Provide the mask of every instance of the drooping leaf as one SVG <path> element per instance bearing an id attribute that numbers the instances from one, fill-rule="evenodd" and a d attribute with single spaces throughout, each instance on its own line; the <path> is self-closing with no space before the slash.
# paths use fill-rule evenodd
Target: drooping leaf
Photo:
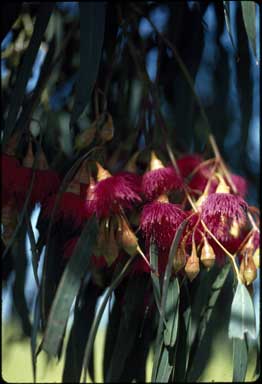
<path id="1" fill-rule="evenodd" d="M 125 276 L 127 271 L 129 268 L 134 259 L 135 258 L 130 258 L 126 263 L 123 268 L 119 274 L 114 280 L 109 287 L 106 293 L 98 311 L 91 328 L 89 338 L 86 346 L 83 363 L 83 369 L 82 367 L 83 375 L 83 382 L 86 382 L 87 369 L 92 349 L 97 331 L 103 314 L 108 301 L 112 293 L 119 285 Z"/>
<path id="2" fill-rule="evenodd" d="M 160 360 L 159 365 L 158 371 L 156 377 L 155 382 L 162 383 L 168 383 L 172 370 L 172 365 L 170 365 L 169 358 L 169 354 L 168 347 L 164 346 L 162 351 Z"/>
<path id="3" fill-rule="evenodd" d="M 81 374 L 84 351 L 91 327 L 95 314 L 95 309 L 98 298 L 101 293 L 101 289 L 96 286 L 90 280 L 80 291 L 75 304 L 74 317 L 73 324 L 71 329 L 66 351 L 66 355 L 62 381 L 66 383 L 79 383 Z"/>
<path id="4" fill-rule="evenodd" d="M 242 340 L 237 338 L 233 338 L 233 382 L 244 382 L 245 380 L 247 370 L 248 360 L 248 355 L 247 344 L 245 338 Z"/>
<path id="5" fill-rule="evenodd" d="M 222 269 L 215 279 L 209 291 L 209 297 L 207 302 L 202 311 L 201 317 L 197 331 L 195 343 L 191 347 L 190 356 L 187 371 L 187 380 L 195 382 L 198 379 L 206 365 L 207 360 L 208 356 L 208 349 L 210 345 L 210 341 L 212 336 L 215 331 L 216 327 L 214 320 L 214 314 L 217 308 L 217 303 L 221 293 L 229 276 L 229 272 L 231 271 L 231 264 L 227 263 Z M 226 307 L 228 308 L 224 308 L 225 312 L 231 308 Z"/>
<path id="6" fill-rule="evenodd" d="M 228 262 L 222 269 L 220 273 L 218 275 L 211 287 L 211 290 L 207 306 L 206 307 L 202 318 L 199 327 L 199 336 L 198 343 L 201 343 L 201 341 L 205 333 L 210 319 L 213 312 L 215 308 L 215 305 L 217 301 L 222 289 L 229 274 L 231 267 L 231 266 Z"/>
<path id="7" fill-rule="evenodd" d="M 70 259 L 67 265 L 60 282 L 52 305 L 48 319 L 46 330 L 44 336 L 42 348 L 51 355 L 57 355 L 62 337 L 66 326 L 71 306 L 78 292 L 81 281 L 88 268 L 88 266 L 96 239 L 97 231 L 97 226 L 96 219 L 92 218 L 85 226 L 78 241 L 73 254 Z"/>
<path id="8" fill-rule="evenodd" d="M 70 126 L 73 127 L 77 120 L 84 110 L 87 105 L 97 77 L 104 37 L 105 15 L 106 11 L 104 2 L 79 2 L 80 12 L 80 68 L 76 91 L 76 98 L 71 117 Z"/>
<path id="9" fill-rule="evenodd" d="M 32 68 L 40 45 L 45 31 L 54 7 L 56 3 L 45 3 L 40 7 L 37 15 L 33 33 L 28 47 L 26 51 L 23 59 L 22 64 L 17 75 L 17 78 L 13 92 L 6 122 L 5 127 L 5 132 L 3 144 L 4 145 L 9 137 L 10 137 L 14 129 L 18 113 L 23 100 L 27 83 L 31 75 Z"/>
<path id="10" fill-rule="evenodd" d="M 244 284 L 238 283 L 234 296 L 231 308 L 231 313 L 228 333 L 230 338 L 237 338 L 243 340 L 247 332 L 251 338 L 256 338 L 255 315 L 254 306 L 251 297 Z"/>
<path id="11" fill-rule="evenodd" d="M 241 5 L 243 18 L 246 31 L 250 43 L 253 50 L 254 56 L 257 57 L 256 54 L 256 3 L 253 1 L 241 1 Z"/>
<path id="12" fill-rule="evenodd" d="M 232 46 L 236 52 L 236 49 L 233 38 L 231 26 L 230 17 L 230 5 L 229 1 L 223 1 L 224 9 L 224 14 L 225 18 L 226 26 L 230 39 Z"/>
<path id="13" fill-rule="evenodd" d="M 120 382 L 134 382 L 134 381 L 143 383 L 146 382 L 146 363 L 151 342 L 154 335 L 154 328 L 151 315 L 145 313 L 146 319 L 144 320 L 138 335 L 135 340 L 132 350 L 126 360 L 125 366 L 122 374 L 120 378 Z"/>
<path id="14" fill-rule="evenodd" d="M 105 382 L 120 382 L 120 377 L 125 378 L 124 370 L 125 363 L 134 345 L 135 341 L 138 336 L 139 328 L 142 322 L 144 308 L 143 308 L 145 301 L 145 291 L 147 280 L 144 276 L 136 276 L 130 276 L 127 287 L 124 294 L 124 302 L 122 308 L 122 314 L 118 328 L 118 332 L 116 341 L 109 368 L 105 378 Z M 140 292 L 140 294 L 136 296 L 135 292 Z M 128 338 L 126 337 L 128 333 Z"/>
<path id="15" fill-rule="evenodd" d="M 156 347 L 153 364 L 152 381 L 155 381 L 159 364 L 161 357 L 161 352 L 162 348 L 160 347 L 163 343 L 162 339 L 163 333 L 163 326 L 165 323 L 165 309 L 168 289 L 171 273 L 172 264 L 173 260 L 178 248 L 180 239 L 187 223 L 188 219 L 185 219 L 179 226 L 177 231 L 172 242 L 169 253 L 168 262 L 165 271 L 163 283 L 161 302 L 160 311 L 160 316 L 157 333 L 156 340 Z"/>
<path id="16" fill-rule="evenodd" d="M 165 312 L 165 317 L 167 325 L 166 329 L 164 331 L 164 345 L 173 347 L 175 344 L 177 336 L 178 324 L 178 320 L 179 298 L 180 292 L 179 283 L 177 277 L 170 282 L 168 290 L 167 297 Z"/>
<path id="17" fill-rule="evenodd" d="M 12 255 L 15 274 L 12 290 L 14 305 L 21 322 L 23 333 L 29 337 L 31 333 L 31 323 L 29 317 L 29 311 L 26 300 L 24 288 L 26 279 L 27 259 L 25 245 L 25 241 L 26 227 L 23 223 L 19 231 L 17 238 L 13 244 L 11 251 Z"/>
<path id="18" fill-rule="evenodd" d="M 36 382 L 37 368 L 36 352 L 37 340 L 37 335 L 39 330 L 40 318 L 40 301 L 39 303 L 40 298 L 39 291 L 38 291 L 36 296 L 34 305 L 33 318 L 31 336 L 30 342 L 31 350 L 31 356 L 33 372 L 33 377 L 34 383 Z"/>
<path id="19" fill-rule="evenodd" d="M 122 309 L 121 306 L 121 300 L 115 292 L 115 297 L 113 305 L 109 315 L 109 318 L 108 323 L 106 329 L 106 334 L 104 351 L 103 358 L 103 376 L 105 379 L 106 373 L 108 371 L 115 344 L 117 336 L 118 328 L 120 321 Z"/>
<path id="20" fill-rule="evenodd" d="M 30 243 L 32 258 L 32 267 L 36 284 L 37 284 L 37 287 L 39 287 L 39 282 L 37 268 L 38 270 L 38 264 L 40 256 L 36 243 L 32 226 L 28 213 L 27 211 L 25 215 L 26 221 L 27 229 L 29 241 Z"/>
<path id="21" fill-rule="evenodd" d="M 150 262 L 156 273 L 151 272 L 151 276 L 152 280 L 154 295 L 157 307 L 160 313 L 160 297 L 161 299 L 160 284 L 159 277 L 157 276 L 158 272 L 158 252 L 156 244 L 152 241 L 150 243 L 150 248 L 149 252 L 150 256 Z"/>

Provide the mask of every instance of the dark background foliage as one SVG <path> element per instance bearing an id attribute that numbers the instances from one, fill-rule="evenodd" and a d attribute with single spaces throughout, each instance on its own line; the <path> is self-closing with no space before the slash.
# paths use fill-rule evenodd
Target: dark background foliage
<path id="1" fill-rule="evenodd" d="M 255 55 L 244 26 L 241 2 L 183 1 L 178 2 L 147 2 L 107 3 L 104 39 L 100 63 L 94 86 L 87 108 L 77 121 L 70 128 L 70 120 L 75 100 L 80 56 L 79 6 L 76 2 L 56 3 L 36 57 L 26 89 L 16 126 L 25 132 L 29 127 L 36 137 L 39 133 L 39 123 L 44 130 L 43 145 L 51 165 L 64 173 L 82 152 L 74 153 L 74 141 L 77 134 L 87 129 L 100 113 L 109 112 L 113 118 L 114 137 L 96 156 L 102 160 L 108 159 L 108 168 L 113 171 L 121 168 L 137 148 L 152 147 L 165 151 L 161 121 L 155 112 L 158 108 L 162 116 L 170 144 L 177 155 L 183 152 L 205 152 L 207 140 L 207 127 L 195 96 L 182 68 L 186 67 L 195 86 L 195 91 L 205 110 L 211 130 L 225 159 L 232 171 L 245 177 L 249 183 L 249 204 L 258 205 L 259 187 L 259 69 L 257 62 L 261 50 L 257 43 Z M 2 120 L 1 129 L 3 133 L 19 70 L 23 63 L 23 57 L 33 32 L 33 24 L 42 7 L 37 3 L 5 3 L 5 9 L 1 9 L 1 38 Z M 10 277 L 4 291 L 4 309 L 14 301 L 16 309 L 14 314 L 22 314 L 23 331 L 30 335 L 30 325 L 23 309 L 17 307 L 19 291 L 30 309 L 35 299 L 32 272 L 25 259 L 16 267 L 6 257 L 3 262 L 5 273 Z M 229 5 L 231 35 L 227 30 L 224 4 Z M 148 79 L 152 82 L 156 98 L 152 97 Z M 17 267 L 24 271 L 19 277 L 13 272 Z M 224 308 L 223 294 L 218 304 Z M 138 346 L 141 356 L 145 356 L 145 351 Z M 100 292 L 90 299 L 96 301 Z M 10 301 L 10 286 L 14 294 Z M 151 25 L 148 18 L 152 21 L 159 33 Z M 257 8 L 257 33 L 259 13 Z M 21 293 L 26 285 L 26 295 Z M 152 335 L 145 335 L 149 340 Z"/>

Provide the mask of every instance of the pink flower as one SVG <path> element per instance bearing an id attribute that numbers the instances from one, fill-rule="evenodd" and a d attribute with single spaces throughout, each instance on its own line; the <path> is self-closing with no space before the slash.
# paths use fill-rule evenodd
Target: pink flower
<path id="1" fill-rule="evenodd" d="M 116 214 L 120 212 L 121 208 L 126 209 L 130 209 L 136 203 L 141 202 L 141 198 L 136 191 L 137 187 L 133 180 L 125 175 L 114 175 L 106 178 L 98 182 L 95 187 L 94 190 L 93 202 L 96 214 L 100 218 L 107 217 L 112 214 Z"/>
<path id="2" fill-rule="evenodd" d="M 169 167 L 165 167 L 149 171 L 144 174 L 142 180 L 142 189 L 143 193 L 148 200 L 152 200 L 165 193 L 174 190 L 182 188 L 182 180 L 175 170 L 172 166 L 167 166 Z"/>
<path id="3" fill-rule="evenodd" d="M 234 222 L 241 228 L 245 225 L 246 221 L 246 212 L 248 205 L 241 197 L 233 195 L 229 193 L 211 193 L 206 199 L 201 206 L 201 210 L 200 215 L 201 219 L 205 222 L 209 229 L 218 239 L 222 241 L 226 241 L 230 236 L 230 230 Z"/>
<path id="4" fill-rule="evenodd" d="M 236 188 L 239 195 L 243 198 L 245 198 L 247 194 L 248 186 L 248 184 L 246 180 L 241 176 L 234 174 L 229 175 L 231 176 L 232 181 Z"/>
<path id="5" fill-rule="evenodd" d="M 158 201 L 153 201 L 153 202 L 146 204 L 143 208 L 140 219 L 140 226 L 142 233 L 146 241 L 147 255 L 149 252 L 150 241 L 151 237 L 156 244 L 158 248 L 159 254 L 159 272 L 161 273 L 164 271 L 168 256 L 169 250 L 176 232 L 179 226 L 186 217 L 186 213 L 182 211 L 180 207 L 174 204 Z"/>

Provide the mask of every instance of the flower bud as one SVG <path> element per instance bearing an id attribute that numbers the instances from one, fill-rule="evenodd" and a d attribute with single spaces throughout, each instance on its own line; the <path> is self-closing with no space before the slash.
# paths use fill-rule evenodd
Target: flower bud
<path id="1" fill-rule="evenodd" d="M 40 148 L 40 151 L 37 162 L 37 169 L 41 170 L 45 170 L 49 169 L 49 168 L 46 156 L 45 155 L 42 148 Z"/>
<path id="2" fill-rule="evenodd" d="M 30 139 L 28 146 L 27 152 L 25 158 L 23 160 L 23 166 L 28 168 L 32 168 L 34 160 L 34 156 L 32 148 L 32 142 Z"/>
<path id="3" fill-rule="evenodd" d="M 260 267 L 260 254 L 259 249 L 258 247 L 253 255 L 253 260 L 255 265 L 257 269 Z"/>
<path id="4" fill-rule="evenodd" d="M 97 127 L 96 120 L 91 126 L 82 132 L 76 137 L 75 142 L 75 148 L 78 150 L 85 148 L 90 145 L 94 138 L 96 133 Z"/>
<path id="5" fill-rule="evenodd" d="M 202 248 L 201 255 L 200 259 L 201 259 L 202 264 L 208 269 L 209 269 L 214 265 L 215 259 L 215 255 L 214 251 L 212 247 L 208 242 L 205 236 L 204 239 L 204 244 Z"/>
<path id="6" fill-rule="evenodd" d="M 2 239 L 5 245 L 7 245 L 10 240 L 11 239 L 17 224 L 17 212 L 15 208 L 12 204 L 8 204 L 7 206 L 3 206 L 2 208 L 1 215 L 1 221 L 3 226 Z"/>
<path id="7" fill-rule="evenodd" d="M 8 141 L 5 147 L 3 152 L 8 155 L 12 156 L 16 156 L 15 155 L 16 148 L 18 143 L 19 133 L 17 130 L 11 137 Z"/>
<path id="8" fill-rule="evenodd" d="M 65 192 L 69 192 L 77 195 L 80 195 L 80 186 L 79 182 L 77 182 L 74 180 L 72 180 L 67 187 L 65 191 Z"/>
<path id="9" fill-rule="evenodd" d="M 257 275 L 256 267 L 252 257 L 248 257 L 247 260 L 247 262 L 245 264 L 244 273 L 243 273 L 245 280 L 246 284 L 249 285 L 256 279 Z"/>
<path id="10" fill-rule="evenodd" d="M 115 238 L 114 227 L 113 225 L 110 225 L 109 229 L 109 233 L 106 240 L 106 244 L 107 246 L 105 248 L 104 256 L 109 267 L 110 266 L 111 266 L 118 256 L 118 246 Z"/>
<path id="11" fill-rule="evenodd" d="M 139 156 L 139 151 L 138 151 L 136 152 L 135 152 L 131 158 L 130 158 L 125 167 L 125 170 L 129 172 L 136 173 L 137 171 L 136 161 L 138 156 Z"/>
<path id="12" fill-rule="evenodd" d="M 187 275 L 191 282 L 197 276 L 200 270 L 199 262 L 199 258 L 197 256 L 196 246 L 194 241 L 193 240 L 192 246 L 192 250 L 191 255 L 186 262 L 185 271 Z"/>
<path id="13" fill-rule="evenodd" d="M 97 180 L 98 182 L 110 177 L 111 177 L 111 174 L 105 169 L 97 162 L 96 161 L 97 169 Z"/>
<path id="14" fill-rule="evenodd" d="M 90 180 L 89 173 L 87 170 L 87 161 L 84 161 L 78 170 L 76 174 L 74 179 L 76 179 L 81 183 L 85 184 L 89 184 L 89 178 Z"/>
<path id="15" fill-rule="evenodd" d="M 234 238 L 238 238 L 240 233 L 240 228 L 239 223 L 235 220 L 234 219 L 230 228 L 229 232 Z"/>
<path id="16" fill-rule="evenodd" d="M 119 245 L 122 246 L 125 251 L 131 256 L 133 256 L 137 254 L 138 243 L 137 238 L 132 230 L 124 218 L 120 218 L 120 225 L 118 229 L 118 233 L 117 238 Z"/>
<path id="17" fill-rule="evenodd" d="M 168 203 L 169 201 L 168 196 L 165 194 L 163 194 L 159 196 L 156 200 L 162 203 Z"/>
<path id="18" fill-rule="evenodd" d="M 114 135 L 114 127 L 112 117 L 110 114 L 106 114 L 108 115 L 107 119 L 100 132 L 100 136 L 102 140 L 106 142 L 112 140 Z"/>
<path id="19" fill-rule="evenodd" d="M 230 193 L 230 187 L 226 184 L 224 179 L 221 175 L 217 173 L 216 176 L 218 177 L 219 181 L 219 183 L 217 187 L 215 192 L 218 193 Z"/>
<path id="20" fill-rule="evenodd" d="M 176 252 L 173 262 L 173 268 L 175 273 L 179 272 L 185 265 L 186 261 L 186 257 L 185 253 L 180 246 L 177 250 L 177 254 Z"/>
<path id="21" fill-rule="evenodd" d="M 157 157 L 154 151 L 152 151 L 151 154 L 150 164 L 149 167 L 150 171 L 159 169 L 164 168 L 164 166 L 160 159 Z"/>

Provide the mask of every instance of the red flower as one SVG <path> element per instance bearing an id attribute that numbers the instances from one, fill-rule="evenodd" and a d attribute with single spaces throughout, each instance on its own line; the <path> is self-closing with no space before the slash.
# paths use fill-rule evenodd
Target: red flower
<path id="1" fill-rule="evenodd" d="M 177 162 L 178 167 L 181 173 L 182 177 L 186 177 L 199 165 L 200 165 L 203 160 L 202 156 L 198 154 L 193 154 L 191 155 L 185 155 L 178 159 Z"/>
<path id="2" fill-rule="evenodd" d="M 152 200 L 156 198 L 162 194 L 182 187 L 182 180 L 175 170 L 172 166 L 167 166 L 169 167 L 165 167 L 149 171 L 144 174 L 142 180 L 142 189 L 143 193 L 148 200 Z"/>
<path id="3" fill-rule="evenodd" d="M 246 180 L 241 176 L 234 174 L 229 175 L 231 176 L 232 181 L 236 188 L 239 195 L 243 198 L 245 198 L 247 194 L 248 186 L 248 184 Z"/>
<path id="4" fill-rule="evenodd" d="M 116 175 L 105 178 L 97 183 L 94 189 L 94 193 L 93 202 L 97 216 L 100 218 L 109 216 L 112 214 L 116 214 L 120 212 L 121 208 L 126 209 L 130 209 L 133 205 L 133 204 L 141 202 L 141 198 L 136 191 L 136 186 L 134 182 L 124 175 Z"/>
<path id="5" fill-rule="evenodd" d="M 159 252 L 159 271 L 161 274 L 164 270 L 167 262 L 169 250 L 176 232 L 179 226 L 186 217 L 186 213 L 182 211 L 180 207 L 177 205 L 166 202 L 154 201 L 149 203 L 144 206 L 141 214 L 140 223 L 140 227 L 145 238 L 146 242 L 147 254 L 149 253 L 150 239 L 152 239 L 156 244 L 158 248 Z"/>
<path id="6" fill-rule="evenodd" d="M 34 180 L 30 196 L 30 205 L 32 206 L 38 202 L 43 203 L 48 196 L 57 192 L 59 188 L 60 184 L 60 179 L 58 175 L 55 171 L 48 169 L 41 170 L 40 168 L 35 170 Z M 18 204 L 20 208 L 22 208 L 31 184 L 31 180 L 33 176 L 33 172 L 32 168 L 20 167 L 19 179 L 17 187 L 17 194 Z"/>
<path id="7" fill-rule="evenodd" d="M 186 155 L 177 160 L 177 164 L 183 177 L 187 178 L 194 170 L 198 167 L 197 171 L 192 175 L 188 181 L 188 185 L 192 191 L 196 191 L 203 192 L 209 179 L 211 175 L 211 169 L 209 165 L 204 165 L 200 166 L 204 159 L 198 154 L 193 154 L 191 155 Z M 217 180 L 212 180 L 209 189 L 209 193 L 214 193 L 218 183 Z"/>
<path id="8" fill-rule="evenodd" d="M 222 241 L 226 241 L 230 236 L 230 231 L 234 222 L 241 228 L 246 224 L 246 216 L 247 204 L 241 197 L 233 195 L 229 193 L 213 193 L 208 196 L 201 206 L 201 211 L 200 215 L 201 219 L 205 222 L 209 229 L 218 239 Z"/>
<path id="9" fill-rule="evenodd" d="M 72 181 L 69 185 L 67 190 L 61 196 L 56 210 L 55 217 L 55 221 L 60 221 L 64 220 L 70 223 L 73 228 L 81 227 L 83 224 L 86 218 L 84 209 L 85 205 L 85 201 L 80 198 L 80 184 L 74 181 Z M 57 197 L 57 195 L 52 195 L 48 198 L 47 198 L 44 204 L 43 215 L 45 217 L 50 217 L 54 208 Z"/>
<path id="10" fill-rule="evenodd" d="M 21 168 L 17 159 L 13 156 L 5 154 L 1 154 L 1 170 L 2 174 L 1 183 L 2 181 L 1 201 L 2 205 L 7 205 L 8 201 L 12 199 L 16 190 L 18 183 L 18 177 L 20 169 Z"/>

